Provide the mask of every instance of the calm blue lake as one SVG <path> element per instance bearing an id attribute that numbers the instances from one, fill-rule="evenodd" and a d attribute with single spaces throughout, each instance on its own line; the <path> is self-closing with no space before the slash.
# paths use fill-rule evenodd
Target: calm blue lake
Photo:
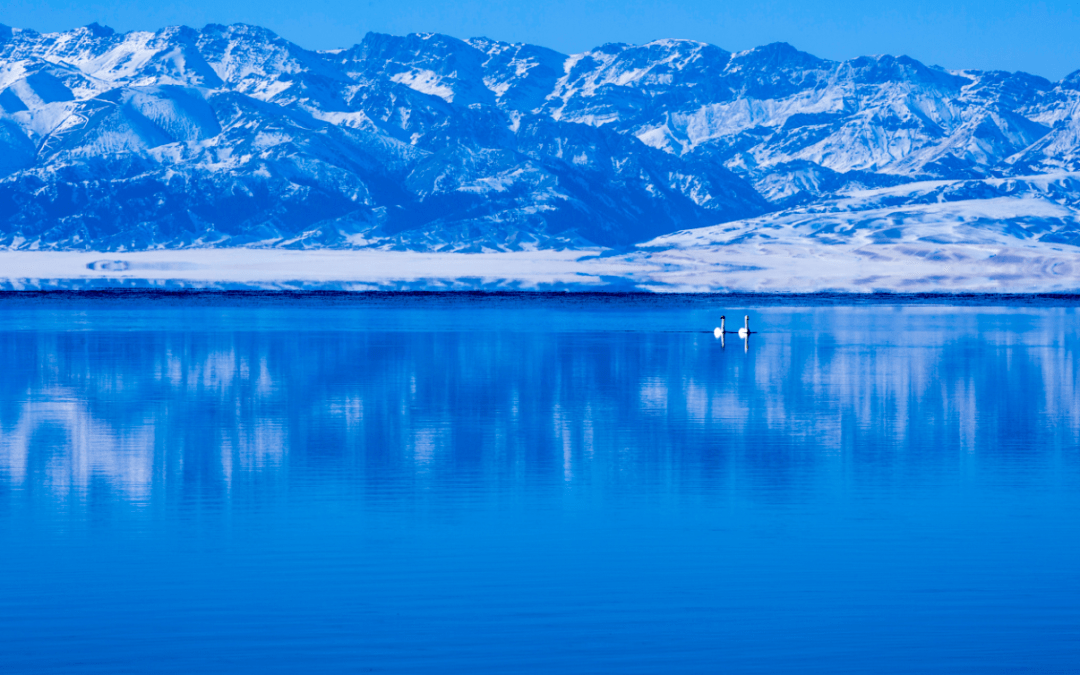
<path id="1" fill-rule="evenodd" d="M 536 295 L 296 295 L 119 293 L 0 296 L 0 669 L 5 673 L 868 673 L 1080 673 L 1080 304 L 1060 299 L 951 305 L 778 298 Z M 718 341 L 711 333 L 723 313 L 732 329 L 749 313 L 755 336 Z"/>

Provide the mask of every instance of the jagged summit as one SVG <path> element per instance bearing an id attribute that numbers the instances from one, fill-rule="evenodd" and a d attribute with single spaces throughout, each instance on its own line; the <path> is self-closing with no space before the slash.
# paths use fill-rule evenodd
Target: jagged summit
<path id="1" fill-rule="evenodd" d="M 694 40 L 659 39 L 640 45 L 612 43 L 572 56 L 530 44 L 428 33 L 399 36 L 368 32 L 356 45 L 328 51 L 308 51 L 260 26 L 239 24 L 118 33 L 97 24 L 48 34 L 0 26 L 0 247 L 132 249 L 183 246 L 358 246 L 469 251 L 576 246 L 624 247 L 671 232 L 841 201 L 845 194 L 929 180 L 977 181 L 1080 170 L 1080 70 L 1057 83 L 1023 73 L 947 71 L 901 55 L 827 61 L 780 42 L 737 53 Z M 1073 180 L 1039 196 L 1073 209 Z"/>
<path id="2" fill-rule="evenodd" d="M 805 52 L 800 51 L 790 44 L 785 42 L 775 42 L 733 54 L 740 64 L 752 63 L 760 67 L 770 66 L 774 68 L 783 68 L 792 67 L 811 68 L 818 67 L 829 62 Z"/>
<path id="3" fill-rule="evenodd" d="M 1076 90 L 1080 89 L 1080 70 L 1076 70 L 1067 75 L 1061 82 L 1060 87 L 1072 90 Z"/>
<path id="4" fill-rule="evenodd" d="M 107 26 L 103 26 L 96 22 L 93 22 L 83 27 L 86 32 L 95 37 L 102 38 L 109 37 L 115 34 L 115 30 Z"/>

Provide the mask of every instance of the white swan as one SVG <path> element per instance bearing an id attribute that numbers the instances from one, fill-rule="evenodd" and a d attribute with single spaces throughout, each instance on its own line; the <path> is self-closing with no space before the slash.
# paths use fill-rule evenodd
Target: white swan
<path id="1" fill-rule="evenodd" d="M 743 338 L 747 337 L 750 333 L 748 323 L 748 314 L 744 318 L 744 327 L 738 330 L 739 336 Z"/>
<path id="2" fill-rule="evenodd" d="M 714 329 L 713 333 L 715 338 L 719 339 L 726 332 L 724 325 L 725 321 L 725 317 L 721 315 L 721 322 L 720 326 Z"/>

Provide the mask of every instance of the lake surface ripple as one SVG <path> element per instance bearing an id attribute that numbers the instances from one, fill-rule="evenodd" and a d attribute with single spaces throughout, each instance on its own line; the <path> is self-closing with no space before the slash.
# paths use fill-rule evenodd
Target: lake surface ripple
<path id="1" fill-rule="evenodd" d="M 431 672 L 700 673 L 1080 673 L 1080 313 L 1075 303 L 1053 301 L 990 305 L 800 303 L 759 298 L 622 296 L 61 296 L 0 298 L 0 670 L 6 673 Z M 759 334 L 720 342 L 711 335 L 722 313 L 736 329 L 747 313 Z"/>

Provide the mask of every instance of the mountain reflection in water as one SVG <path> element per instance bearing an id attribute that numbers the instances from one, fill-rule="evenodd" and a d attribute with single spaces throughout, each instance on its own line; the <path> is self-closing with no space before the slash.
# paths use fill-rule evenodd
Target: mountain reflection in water
<path id="1" fill-rule="evenodd" d="M 0 660 L 26 672 L 117 671 L 150 661 L 164 671 L 297 670 L 433 670 L 692 671 L 845 670 L 1006 672 L 1019 664 L 1055 667 L 1080 662 L 1079 624 L 1080 384 L 1075 306 L 948 307 L 944 306 L 751 307 L 757 335 L 721 343 L 710 334 L 725 301 L 404 298 L 394 302 L 193 303 L 0 305 L 0 541 L 8 553 L 0 564 Z"/>

